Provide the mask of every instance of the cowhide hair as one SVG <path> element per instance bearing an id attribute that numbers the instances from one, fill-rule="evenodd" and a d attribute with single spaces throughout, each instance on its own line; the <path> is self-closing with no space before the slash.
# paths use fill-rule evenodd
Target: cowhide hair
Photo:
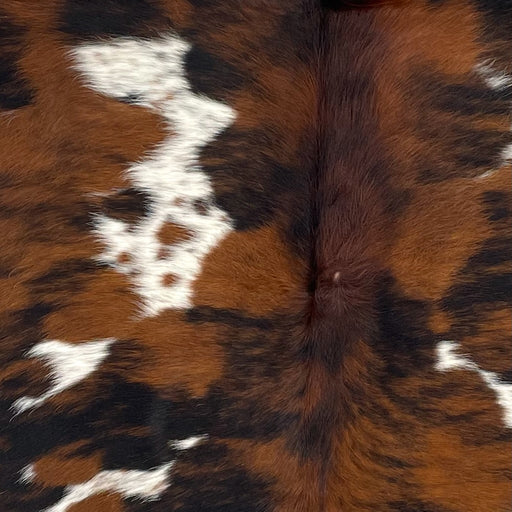
<path id="1" fill-rule="evenodd" d="M 512 275 L 511 204 L 512 1 L 503 0 L 6 0 L 0 4 L 0 433 L 0 512 L 510 512 L 512 508 Z"/>

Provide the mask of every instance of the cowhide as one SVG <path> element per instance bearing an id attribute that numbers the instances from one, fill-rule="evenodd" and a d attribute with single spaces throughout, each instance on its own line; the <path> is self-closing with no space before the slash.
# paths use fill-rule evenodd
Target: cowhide
<path id="1" fill-rule="evenodd" d="M 512 176 L 512 0 L 21 0 L 2 0 L 0 16 L 0 512 L 510 512 L 512 508 Z"/>

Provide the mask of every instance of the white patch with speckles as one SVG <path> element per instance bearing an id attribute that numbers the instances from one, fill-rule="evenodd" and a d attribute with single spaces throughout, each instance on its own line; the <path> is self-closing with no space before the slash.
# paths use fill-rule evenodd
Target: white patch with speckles
<path id="1" fill-rule="evenodd" d="M 469 357 L 458 352 L 460 345 L 452 341 L 441 341 L 437 347 L 437 352 L 438 360 L 436 364 L 436 370 L 444 372 L 454 370 L 469 370 L 477 372 L 487 386 L 496 393 L 497 401 L 503 411 L 503 420 L 506 427 L 512 428 L 512 384 L 501 381 L 495 372 L 483 370 L 474 362 L 469 359 Z"/>
<path id="2" fill-rule="evenodd" d="M 68 343 L 55 340 L 45 341 L 37 344 L 27 353 L 27 357 L 40 359 L 49 366 L 52 384 L 48 390 L 38 397 L 25 396 L 15 401 L 12 408 L 16 414 L 41 406 L 47 400 L 79 383 L 93 373 L 109 354 L 109 348 L 115 339 L 108 338 L 89 342 L 75 343 Z"/>
<path id="3" fill-rule="evenodd" d="M 153 316 L 168 308 L 187 308 L 192 306 L 192 283 L 199 274 L 204 257 L 232 230 L 232 223 L 227 214 L 214 204 L 213 190 L 209 179 L 198 164 L 200 150 L 230 125 L 236 119 L 233 109 L 224 104 L 192 92 L 186 78 L 183 60 L 191 46 L 173 34 L 156 39 L 115 38 L 109 41 L 84 44 L 73 50 L 76 67 L 86 78 L 90 87 L 103 94 L 118 99 L 130 98 L 137 104 L 158 112 L 166 122 L 168 137 L 153 151 L 144 158 L 127 169 L 128 176 L 135 188 L 147 194 L 151 199 L 150 212 L 134 226 L 129 227 L 125 222 L 102 215 L 96 218 L 96 231 L 106 248 L 99 258 L 130 277 L 142 300 L 142 316 Z M 158 233 L 168 221 L 181 226 L 191 234 L 188 239 L 166 247 L 158 240 Z M 173 276 L 170 285 L 163 282 L 166 275 Z M 119 256 L 124 253 L 130 256 L 119 262 Z M 202 203 L 202 212 L 194 206 L 197 202 Z"/>

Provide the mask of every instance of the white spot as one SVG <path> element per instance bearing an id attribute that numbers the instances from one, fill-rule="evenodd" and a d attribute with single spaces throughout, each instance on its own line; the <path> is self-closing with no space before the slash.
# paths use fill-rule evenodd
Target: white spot
<path id="1" fill-rule="evenodd" d="M 443 341 L 438 344 L 437 349 L 438 360 L 435 366 L 438 371 L 446 372 L 452 370 L 469 370 L 477 372 L 488 387 L 494 391 L 496 395 L 498 404 L 500 405 L 503 411 L 503 419 L 504 423 L 507 428 L 512 428 L 512 384 L 501 381 L 495 372 L 483 370 L 466 356 L 458 353 L 460 346 L 458 343 L 451 341 Z"/>
<path id="2" fill-rule="evenodd" d="M 476 71 L 484 80 L 487 86 L 492 89 L 497 90 L 503 90 L 511 86 L 512 86 L 512 77 L 504 72 L 495 70 L 492 62 L 486 61 L 476 66 Z"/>
<path id="3" fill-rule="evenodd" d="M 27 484 L 32 482 L 36 476 L 33 463 L 29 465 L 25 466 L 20 472 L 20 476 L 19 480 L 18 480 L 20 484 Z"/>
<path id="4" fill-rule="evenodd" d="M 168 308 L 187 308 L 192 306 L 192 283 L 199 274 L 204 257 L 232 230 L 232 223 L 225 212 L 215 206 L 213 190 L 209 179 L 198 164 L 200 150 L 230 125 L 236 119 L 233 109 L 222 103 L 193 93 L 186 79 L 183 60 L 191 46 L 173 34 L 150 40 L 118 38 L 105 42 L 82 44 L 72 51 L 77 69 L 87 78 L 89 86 L 100 93 L 119 99 L 129 97 L 136 98 L 136 103 L 157 112 L 164 118 L 168 132 L 167 138 L 141 161 L 130 166 L 126 171 L 134 187 L 148 195 L 152 201 L 147 216 L 130 228 L 125 222 L 102 215 L 96 218 L 96 230 L 105 247 L 99 259 L 130 276 L 137 291 L 142 297 L 142 316 L 153 316 Z M 167 221 L 184 227 L 191 235 L 189 239 L 164 247 L 156 235 Z M 202 213 L 193 206 L 196 200 L 204 204 Z M 164 275 L 173 275 L 172 283 L 164 284 Z M 122 253 L 129 255 L 125 263 L 118 260 Z"/>
<path id="5" fill-rule="evenodd" d="M 70 388 L 86 378 L 98 367 L 109 354 L 109 348 L 115 339 L 107 339 L 73 344 L 55 340 L 45 341 L 37 344 L 27 353 L 27 357 L 40 359 L 50 367 L 50 371 L 52 383 L 49 389 L 38 397 L 25 396 L 15 401 L 12 407 L 16 414 L 20 413 L 32 408 L 36 408 L 52 397 Z"/>
<path id="6" fill-rule="evenodd" d="M 145 501 L 157 500 L 161 494 L 169 485 L 170 472 L 175 461 L 171 461 L 151 470 L 108 470 L 102 471 L 86 482 L 67 486 L 60 501 L 48 508 L 43 512 L 65 512 L 73 505 L 101 493 L 119 493 L 124 498 L 133 498 Z"/>
<path id="7" fill-rule="evenodd" d="M 206 434 L 201 436 L 195 436 L 182 440 L 171 441 L 169 444 L 174 448 L 178 450 L 186 450 L 191 448 L 195 446 L 208 437 Z"/>
<path id="8" fill-rule="evenodd" d="M 507 145 L 509 146 L 506 146 L 502 153 L 502 158 L 507 162 L 508 162 L 512 161 L 512 145 Z"/>

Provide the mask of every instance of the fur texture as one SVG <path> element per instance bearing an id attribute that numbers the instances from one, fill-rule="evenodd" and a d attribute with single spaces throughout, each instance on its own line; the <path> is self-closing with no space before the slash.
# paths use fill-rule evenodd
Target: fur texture
<path id="1" fill-rule="evenodd" d="M 0 354 L 0 511 L 14 512 L 509 512 L 512 492 L 512 338 L 511 195 L 512 8 L 507 2 L 479 0 L 355 1 L 288 0 L 94 0 L 6 1 L 0 7 L 0 223 L 0 321 L 3 336 Z"/>
<path id="2" fill-rule="evenodd" d="M 324 7 L 335 9 L 357 9 L 377 7 L 383 7 L 392 5 L 395 6 L 402 6 L 411 0 L 322 0 Z"/>

